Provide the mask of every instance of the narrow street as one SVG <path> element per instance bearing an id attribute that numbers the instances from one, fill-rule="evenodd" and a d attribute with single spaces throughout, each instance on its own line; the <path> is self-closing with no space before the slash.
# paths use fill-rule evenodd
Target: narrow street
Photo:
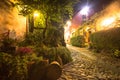
<path id="1" fill-rule="evenodd" d="M 63 66 L 63 72 L 62 76 L 57 80 L 120 80 L 120 59 L 114 58 L 113 59 L 110 55 L 101 53 L 95 53 L 88 50 L 89 49 L 75 47 L 68 45 L 68 49 L 70 50 L 72 54 L 71 55 L 73 59 L 74 60 L 70 63 Z"/>

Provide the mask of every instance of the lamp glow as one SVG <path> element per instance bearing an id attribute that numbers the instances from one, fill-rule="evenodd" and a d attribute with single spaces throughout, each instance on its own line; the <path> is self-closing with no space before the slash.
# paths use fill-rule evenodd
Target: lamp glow
<path id="1" fill-rule="evenodd" d="M 39 14 L 36 10 L 34 13 L 34 17 L 38 17 L 39 15 Z"/>
<path id="2" fill-rule="evenodd" d="M 113 17 L 105 19 L 102 23 L 102 26 L 107 26 L 111 24 L 116 20 L 114 19 L 116 18 Z"/>
<path id="3" fill-rule="evenodd" d="M 85 15 L 87 16 L 89 11 L 89 7 L 87 6 L 83 8 L 80 12 L 80 14 Z"/>

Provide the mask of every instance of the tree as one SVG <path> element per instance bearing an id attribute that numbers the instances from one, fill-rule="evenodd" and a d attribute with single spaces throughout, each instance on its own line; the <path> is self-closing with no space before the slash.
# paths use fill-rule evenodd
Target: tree
<path id="1" fill-rule="evenodd" d="M 71 0 L 17 0 L 18 2 L 16 3 L 22 7 L 21 13 L 24 15 L 30 15 L 31 19 L 30 18 L 31 22 L 31 32 L 33 32 L 34 28 L 34 21 L 32 21 L 33 19 L 33 15 L 32 15 L 35 10 L 39 11 L 43 14 L 44 18 L 44 24 L 43 35 L 43 39 L 47 38 L 46 37 L 46 33 L 48 29 L 49 30 L 48 26 L 49 27 L 57 26 L 55 27 L 58 28 L 62 26 L 63 26 L 67 19 L 68 20 L 70 18 L 71 18 L 73 12 L 71 11 L 73 11 L 73 7 L 72 6 L 78 1 L 80 0 L 73 0 L 75 1 Z M 63 33 L 62 35 L 64 36 Z M 63 30 L 62 28 L 61 30 Z"/>

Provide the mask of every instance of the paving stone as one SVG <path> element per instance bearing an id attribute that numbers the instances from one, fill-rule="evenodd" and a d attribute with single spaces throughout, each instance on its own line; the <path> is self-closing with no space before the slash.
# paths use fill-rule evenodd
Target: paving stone
<path id="1" fill-rule="evenodd" d="M 73 61 L 72 62 L 67 64 L 63 66 L 63 71 L 62 76 L 57 80 L 120 80 L 120 59 L 116 59 L 112 57 L 107 54 L 106 55 L 104 54 L 99 54 L 91 52 L 88 50 L 84 48 L 81 48 L 69 46 L 70 47 L 68 47 L 72 54 L 71 55 L 73 59 Z"/>

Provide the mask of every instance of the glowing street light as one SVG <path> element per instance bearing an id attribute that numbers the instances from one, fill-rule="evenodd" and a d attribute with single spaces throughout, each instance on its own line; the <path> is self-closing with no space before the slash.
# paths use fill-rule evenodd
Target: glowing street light
<path id="1" fill-rule="evenodd" d="M 90 7 L 86 6 L 78 13 L 82 15 L 82 17 L 83 21 L 87 21 L 88 17 L 89 8 Z"/>
<path id="2" fill-rule="evenodd" d="M 39 14 L 36 10 L 34 13 L 34 17 L 38 17 L 39 15 Z"/>
<path id="3" fill-rule="evenodd" d="M 87 16 L 89 11 L 89 7 L 87 6 L 85 6 L 80 12 L 80 14 L 85 15 Z"/>

